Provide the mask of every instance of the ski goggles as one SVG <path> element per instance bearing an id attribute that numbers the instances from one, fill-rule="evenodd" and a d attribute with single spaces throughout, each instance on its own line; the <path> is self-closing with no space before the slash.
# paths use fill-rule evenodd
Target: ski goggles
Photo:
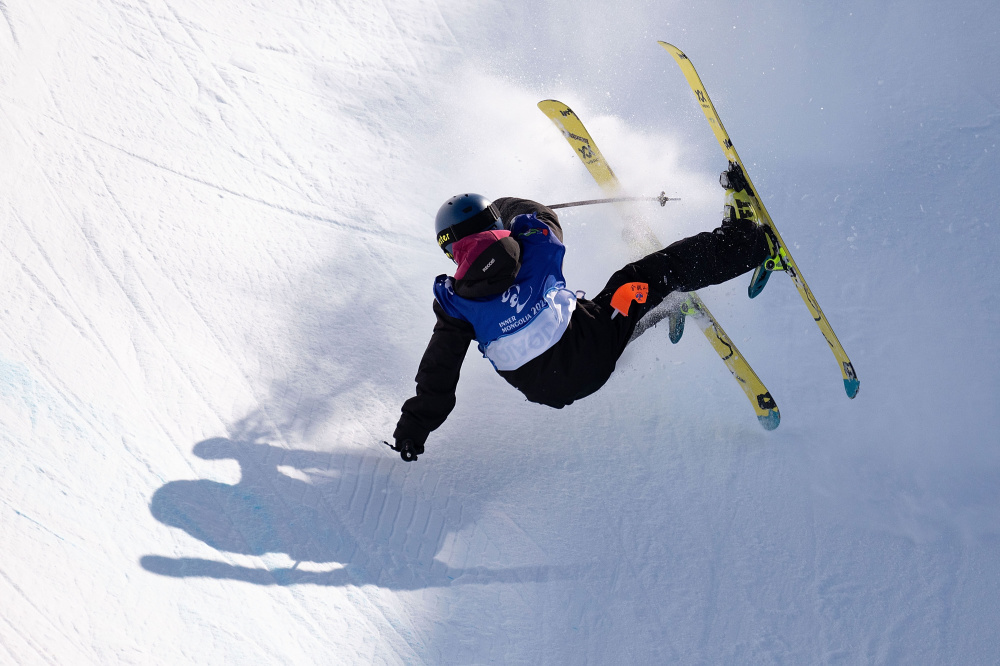
<path id="1" fill-rule="evenodd" d="M 488 207 L 466 220 L 455 225 L 450 226 L 440 231 L 437 236 L 438 245 L 450 259 L 455 260 L 452 251 L 454 242 L 476 233 L 489 230 L 504 230 L 504 224 L 496 207 L 492 203 Z"/>

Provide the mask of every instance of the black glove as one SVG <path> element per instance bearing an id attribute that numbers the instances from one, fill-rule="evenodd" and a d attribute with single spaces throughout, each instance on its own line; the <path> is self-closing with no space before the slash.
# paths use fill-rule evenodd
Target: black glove
<path id="1" fill-rule="evenodd" d="M 396 440 L 395 445 L 384 442 L 382 442 L 395 451 L 399 452 L 402 459 L 407 462 L 417 461 L 417 456 L 424 453 L 424 445 L 416 443 L 409 439 Z"/>

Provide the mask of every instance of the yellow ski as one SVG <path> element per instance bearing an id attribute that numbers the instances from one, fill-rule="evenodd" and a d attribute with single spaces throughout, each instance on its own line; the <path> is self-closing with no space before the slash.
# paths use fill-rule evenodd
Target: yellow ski
<path id="1" fill-rule="evenodd" d="M 780 413 L 770 393 L 697 294 L 691 292 L 684 294 L 671 294 L 669 306 L 695 321 L 749 399 L 760 423 L 767 430 L 774 430 L 780 424 Z M 603 191 L 610 197 L 619 196 L 622 191 L 621 184 L 578 117 L 568 106 L 555 100 L 544 100 L 537 105 L 559 129 Z M 625 220 L 625 236 L 636 259 L 663 248 L 647 224 L 624 203 L 615 204 Z"/>
<path id="2" fill-rule="evenodd" d="M 673 45 L 660 41 L 660 45 L 674 58 L 694 93 L 705 116 L 727 159 L 740 167 L 749 187 L 751 203 L 759 221 L 770 229 L 782 250 L 781 258 L 784 270 L 792 280 L 829 345 L 840 366 L 846 392 L 849 398 L 855 398 L 859 389 L 859 381 L 851 362 L 792 257 L 757 192 L 707 92 L 692 63 L 682 51 Z"/>

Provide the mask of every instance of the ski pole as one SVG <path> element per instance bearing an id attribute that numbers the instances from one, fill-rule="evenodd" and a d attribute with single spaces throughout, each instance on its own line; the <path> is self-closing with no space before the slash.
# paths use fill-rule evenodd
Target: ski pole
<path id="1" fill-rule="evenodd" d="M 667 201 L 675 201 L 681 199 L 667 197 L 663 191 L 658 197 L 652 197 L 632 196 L 597 199 L 562 203 L 547 206 L 552 209 L 557 209 L 598 204 L 624 202 L 637 201 L 656 201 L 663 207 Z"/>

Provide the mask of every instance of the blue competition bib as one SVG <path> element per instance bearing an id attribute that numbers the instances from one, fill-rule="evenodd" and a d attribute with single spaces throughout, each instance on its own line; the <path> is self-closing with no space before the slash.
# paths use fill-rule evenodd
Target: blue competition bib
<path id="1" fill-rule="evenodd" d="M 474 327 L 480 351 L 492 362 L 497 370 L 515 370 L 553 346 L 565 332 L 576 303 L 575 294 L 566 289 L 562 269 L 565 247 L 552 233 L 549 227 L 532 213 L 516 217 L 511 224 L 511 234 L 522 246 L 522 264 L 514 283 L 504 294 L 478 299 L 465 299 L 455 294 L 453 278 L 443 275 L 437 278 L 434 287 L 434 296 L 448 315 L 467 321 Z"/>

